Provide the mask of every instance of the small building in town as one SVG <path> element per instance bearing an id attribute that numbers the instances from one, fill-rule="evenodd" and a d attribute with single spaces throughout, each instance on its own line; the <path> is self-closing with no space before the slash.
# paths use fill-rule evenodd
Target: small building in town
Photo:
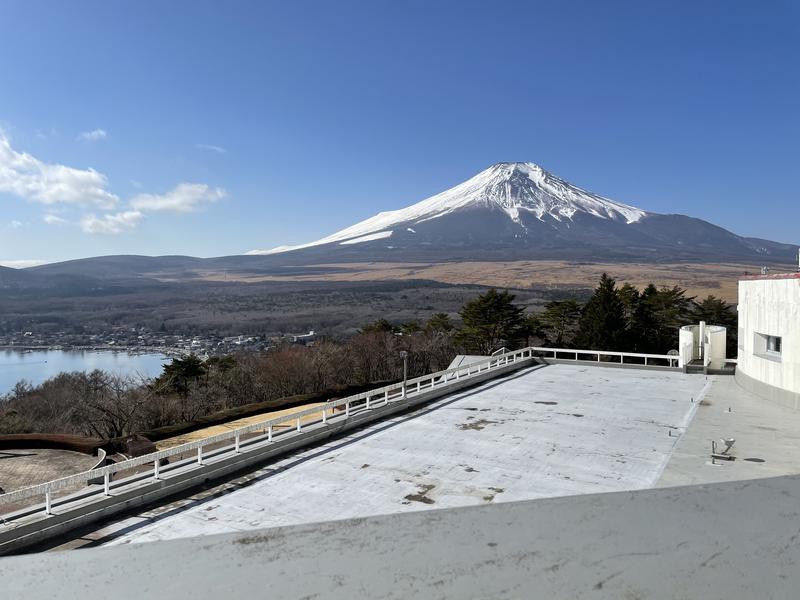
<path id="1" fill-rule="evenodd" d="M 736 378 L 740 385 L 752 392 L 796 409 L 800 407 L 800 273 L 794 273 L 745 277 L 740 280 L 738 291 L 738 354 Z"/>

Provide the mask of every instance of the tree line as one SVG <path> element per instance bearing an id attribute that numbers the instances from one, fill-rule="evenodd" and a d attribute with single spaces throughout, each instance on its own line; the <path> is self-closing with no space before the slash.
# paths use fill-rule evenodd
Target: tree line
<path id="1" fill-rule="evenodd" d="M 322 339 L 309 346 L 286 345 L 260 353 L 244 353 L 202 360 L 195 355 L 173 360 L 156 379 L 144 380 L 95 371 L 91 373 L 63 373 L 37 386 L 22 382 L 0 400 L 0 433 L 42 432 L 79 434 L 107 439 L 194 420 L 212 413 L 252 403 L 269 401 L 346 386 L 376 384 L 402 378 L 401 350 L 407 353 L 409 378 L 446 368 L 457 353 L 487 355 L 503 347 L 514 349 L 528 345 L 653 353 L 664 353 L 677 347 L 678 327 L 701 320 L 728 327 L 729 353 L 736 349 L 736 314 L 728 304 L 712 295 L 698 302 L 681 288 L 648 286 L 641 291 L 628 284 L 620 286 L 605 273 L 585 304 L 573 298 L 549 302 L 537 313 L 516 304 L 513 293 L 491 289 L 463 305 L 455 322 L 447 313 L 434 313 L 426 322 L 394 323 L 385 318 L 363 326 L 356 336 L 344 340 Z"/>

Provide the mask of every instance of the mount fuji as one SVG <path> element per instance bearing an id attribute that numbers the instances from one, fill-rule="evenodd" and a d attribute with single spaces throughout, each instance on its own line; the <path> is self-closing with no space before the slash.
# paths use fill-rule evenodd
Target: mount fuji
<path id="1" fill-rule="evenodd" d="M 268 255 L 277 262 L 306 263 L 310 261 L 338 262 L 347 261 L 422 261 L 554 259 L 587 260 L 634 260 L 642 262 L 669 262 L 679 260 L 738 260 L 761 262 L 792 262 L 797 254 L 797 246 L 740 236 L 705 221 L 683 215 L 648 212 L 582 189 L 550 173 L 533 162 L 497 163 L 457 186 L 403 209 L 381 213 L 317 241 L 296 246 L 250 251 L 250 255 Z"/>
<path id="2" fill-rule="evenodd" d="M 531 163 L 497 163 L 455 187 L 403 209 L 381 213 L 317 241 L 296 246 L 254 251 L 241 255 L 202 259 L 184 256 L 102 256 L 32 267 L 12 273 L 0 272 L 0 289 L 52 285 L 54 275 L 62 277 L 60 285 L 75 285 L 79 281 L 115 280 L 137 285 L 150 281 L 181 281 L 201 279 L 217 274 L 231 275 L 324 275 L 348 263 L 427 263 L 536 260 L 620 263 L 730 263 L 759 265 L 795 263 L 798 246 L 753 238 L 741 237 L 711 223 L 684 215 L 652 213 L 581 189 Z"/>

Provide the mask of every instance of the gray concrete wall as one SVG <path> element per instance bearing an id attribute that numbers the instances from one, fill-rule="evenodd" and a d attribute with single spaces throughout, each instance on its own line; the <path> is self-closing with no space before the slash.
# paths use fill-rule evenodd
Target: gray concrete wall
<path id="1" fill-rule="evenodd" d="M 164 598 L 176 600 L 217 600 L 221 598 L 324 598 L 337 599 L 460 598 L 685 599 L 794 599 L 800 588 L 800 546 L 797 542 L 800 478 L 795 476 L 739 482 L 568 497 L 391 515 L 186 539 L 0 559 L 0 578 L 5 598 L 74 600 Z"/>
<path id="2" fill-rule="evenodd" d="M 795 410 L 800 409 L 800 393 L 795 392 L 770 385 L 766 382 L 760 381 L 744 373 L 741 369 L 737 367 L 735 377 L 736 381 L 742 388 L 767 400 Z"/>

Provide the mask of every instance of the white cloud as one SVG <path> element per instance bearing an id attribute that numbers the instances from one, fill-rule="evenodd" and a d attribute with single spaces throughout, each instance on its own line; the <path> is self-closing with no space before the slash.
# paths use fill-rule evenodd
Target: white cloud
<path id="1" fill-rule="evenodd" d="M 205 206 L 226 197 L 225 190 L 198 183 L 181 183 L 165 194 L 137 194 L 123 207 L 119 197 L 110 191 L 107 177 L 93 169 L 78 169 L 59 164 L 47 163 L 31 155 L 12 148 L 11 139 L 0 129 L 0 194 L 9 193 L 31 202 L 40 203 L 50 208 L 41 218 L 49 225 L 66 225 L 72 221 L 58 206 L 65 205 L 89 207 L 95 211 L 84 215 L 78 223 L 85 233 L 118 234 L 134 230 L 148 212 L 189 213 L 199 211 Z M 82 134 L 85 139 L 102 139 L 107 135 L 102 129 Z M 16 228 L 23 226 L 20 221 L 11 221 L 5 227 Z M 139 182 L 131 182 L 137 187 Z"/>
<path id="2" fill-rule="evenodd" d="M 225 190 L 221 188 L 212 188 L 205 184 L 181 183 L 172 190 L 162 195 L 148 194 L 141 194 L 134 197 L 129 204 L 138 211 L 187 213 L 199 210 L 206 204 L 215 202 L 227 196 Z"/>
<path id="3" fill-rule="evenodd" d="M 44 222 L 50 225 L 62 225 L 67 223 L 67 220 L 54 214 L 48 214 L 45 214 L 43 218 Z"/>
<path id="4" fill-rule="evenodd" d="M 49 261 L 32 259 L 28 260 L 4 260 L 0 259 L 0 266 L 3 266 L 13 268 L 25 268 L 45 264 Z"/>
<path id="5" fill-rule="evenodd" d="M 44 131 L 37 129 L 35 132 L 35 136 L 39 139 L 45 140 L 51 138 L 55 138 L 59 136 L 58 132 L 55 128 L 51 128 L 49 132 L 48 131 Z"/>
<path id="6" fill-rule="evenodd" d="M 108 190 L 108 181 L 106 176 L 92 169 L 77 169 L 63 165 L 46 163 L 24 152 L 19 152 L 12 148 L 9 138 L 0 131 L 0 193 L 10 193 L 27 200 L 47 205 L 72 204 L 91 206 L 105 210 L 114 208 L 119 203 L 119 198 Z"/>
<path id="7" fill-rule="evenodd" d="M 111 214 L 107 214 L 99 216 L 92 214 L 87 215 L 82 218 L 80 224 L 83 231 L 87 233 L 120 234 L 135 229 L 144 215 L 138 210 L 133 210 Z"/>
<path id="8" fill-rule="evenodd" d="M 208 144 L 196 144 L 195 147 L 196 149 L 215 152 L 219 154 L 223 154 L 228 153 L 226 149 L 220 146 Z"/>
<path id="9" fill-rule="evenodd" d="M 107 139 L 108 135 L 106 131 L 102 129 L 96 129 L 94 130 L 80 133 L 77 139 L 81 141 L 93 142 Z"/>

